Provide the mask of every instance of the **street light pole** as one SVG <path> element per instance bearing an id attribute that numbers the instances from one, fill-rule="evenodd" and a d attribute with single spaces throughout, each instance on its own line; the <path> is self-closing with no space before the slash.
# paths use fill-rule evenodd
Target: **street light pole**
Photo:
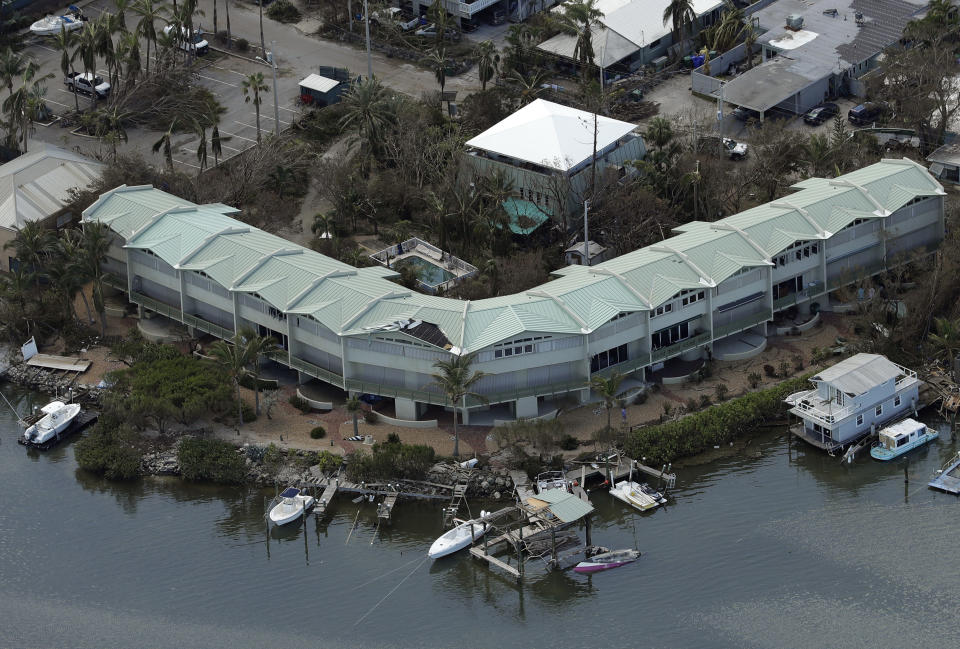
<path id="1" fill-rule="evenodd" d="M 368 74 L 368 79 L 372 79 L 372 63 L 371 54 L 370 31 L 368 6 L 367 0 L 364 0 L 364 13 L 366 37 L 367 64 Z"/>
<path id="2" fill-rule="evenodd" d="M 270 59 L 273 76 L 273 92 L 275 115 L 275 133 L 278 137 L 280 134 L 280 128 L 277 83 L 277 68 L 275 48 L 276 41 L 274 39 L 271 43 L 271 51 Z"/>
<path id="3" fill-rule="evenodd" d="M 588 223 L 588 211 L 590 203 L 589 199 L 584 200 L 584 242 L 583 261 L 583 265 L 590 266 L 589 246 Z"/>

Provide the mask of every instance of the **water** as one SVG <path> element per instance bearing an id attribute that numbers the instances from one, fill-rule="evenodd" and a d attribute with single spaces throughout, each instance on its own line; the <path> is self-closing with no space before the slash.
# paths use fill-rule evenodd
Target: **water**
<path id="1" fill-rule="evenodd" d="M 416 256 L 409 256 L 395 263 L 395 267 L 405 265 L 411 266 L 415 271 L 420 281 L 429 286 L 435 287 L 448 281 L 454 277 L 453 273 L 423 258 Z"/>
<path id="2" fill-rule="evenodd" d="M 911 483 L 904 485 L 902 464 L 862 460 L 847 469 L 835 458 L 805 450 L 790 452 L 780 432 L 773 432 L 748 446 L 748 453 L 680 471 L 670 507 L 642 517 L 604 494 L 596 493 L 595 541 L 611 547 L 637 546 L 645 553 L 635 565 L 597 575 L 541 574 L 532 566 L 522 588 L 465 555 L 434 563 L 422 561 L 426 548 L 441 531 L 439 508 L 400 502 L 394 523 L 372 543 L 376 508 L 365 504 L 349 544 L 344 543 L 359 507 L 339 498 L 329 521 L 267 536 L 263 520 L 265 492 L 185 483 L 177 479 L 151 478 L 132 484 L 111 483 L 77 470 L 71 443 L 41 454 L 18 446 L 12 414 L 0 410 L 0 620 L 0 647 L 50 646 L 99 649 L 139 647 L 215 648 L 280 647 L 538 647 L 548 644 L 689 648 L 960 647 L 955 621 L 960 567 L 956 554 L 958 499 L 926 489 L 928 476 L 958 448 L 947 427 L 940 426 L 941 439 L 910 456 Z"/>

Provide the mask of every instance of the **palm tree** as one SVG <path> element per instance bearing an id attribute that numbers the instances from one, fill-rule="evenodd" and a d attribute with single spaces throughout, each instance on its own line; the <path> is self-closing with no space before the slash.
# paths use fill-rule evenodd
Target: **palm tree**
<path id="1" fill-rule="evenodd" d="M 960 320 L 951 320 L 947 318 L 938 317 L 934 319 L 934 328 L 936 333 L 929 333 L 929 339 L 937 348 L 937 356 L 943 356 L 946 361 L 951 372 L 954 360 L 960 350 Z"/>
<path id="2" fill-rule="evenodd" d="M 232 37 L 230 17 L 229 8 L 230 4 L 229 0 L 225 0 L 226 32 L 227 30 L 227 43 L 228 49 L 232 49 Z"/>
<path id="3" fill-rule="evenodd" d="M 135 32 L 143 37 L 146 42 L 146 71 L 149 75 L 150 63 L 150 49 L 151 41 L 156 48 L 157 37 L 156 22 L 164 19 L 168 14 L 167 8 L 160 3 L 155 4 L 153 0 L 138 0 L 132 7 L 133 12 L 140 18 L 135 28 Z"/>
<path id="4" fill-rule="evenodd" d="M 21 228 L 16 228 L 16 237 L 4 245 L 4 249 L 12 249 L 25 273 L 29 275 L 34 282 L 37 293 L 39 293 L 40 283 L 48 259 L 55 251 L 56 241 L 52 231 L 40 225 L 39 221 L 28 221 Z"/>
<path id="5" fill-rule="evenodd" d="M 264 77 L 262 72 L 255 72 L 242 81 L 242 88 L 245 98 L 245 102 L 253 102 L 256 113 L 257 141 L 259 145 L 261 142 L 260 111 L 261 101 L 261 93 L 266 92 L 269 88 L 264 81 Z"/>
<path id="6" fill-rule="evenodd" d="M 753 48 L 756 42 L 758 35 L 756 30 L 752 24 L 747 24 L 744 31 L 744 42 L 745 52 L 747 59 L 747 70 L 752 69 L 753 61 Z"/>
<path id="7" fill-rule="evenodd" d="M 20 54 L 15 52 L 8 46 L 0 55 L 0 77 L 8 90 L 8 94 L 12 95 L 14 91 L 13 85 L 16 78 L 21 76 L 25 72 L 28 60 Z"/>
<path id="8" fill-rule="evenodd" d="M 280 199 L 283 200 L 285 189 L 291 185 L 295 180 L 295 175 L 292 169 L 283 165 L 276 165 L 274 170 L 269 174 L 268 179 L 270 183 Z"/>
<path id="9" fill-rule="evenodd" d="M 104 111 L 101 117 L 104 131 L 110 142 L 114 161 L 116 161 L 118 142 L 128 143 L 128 135 L 125 127 L 127 120 L 134 115 L 130 112 L 122 111 L 119 106 L 115 105 L 113 107 Z"/>
<path id="10" fill-rule="evenodd" d="M 77 39 L 77 48 L 74 54 L 74 59 L 79 58 L 83 68 L 84 73 L 92 75 L 96 72 L 96 63 L 98 48 L 99 34 L 95 23 L 87 22 L 81 30 Z M 91 95 L 91 102 L 95 104 L 96 100 L 95 95 Z"/>
<path id="11" fill-rule="evenodd" d="M 221 136 L 219 129 L 217 124 L 214 124 L 211 136 L 211 149 L 215 157 L 215 167 L 217 167 L 219 163 L 219 157 L 222 156 L 222 143 L 231 139 L 230 136 Z"/>
<path id="12" fill-rule="evenodd" d="M 82 265 L 83 271 L 93 282 L 92 290 L 94 305 L 100 319 L 101 335 L 105 337 L 106 317 L 103 294 L 103 278 L 105 273 L 102 269 L 102 264 L 105 259 L 112 240 L 112 234 L 107 225 L 99 222 L 89 222 L 84 225 L 82 241 Z"/>
<path id="13" fill-rule="evenodd" d="M 218 32 L 218 19 L 217 0 L 213 0 L 213 32 L 215 36 Z M 229 2 L 229 0 L 226 1 Z"/>
<path id="14" fill-rule="evenodd" d="M 367 153 L 378 150 L 380 136 L 387 126 L 396 120 L 395 106 L 389 99 L 389 93 L 379 80 L 369 78 L 350 87 L 340 98 L 344 113 L 339 123 L 341 130 L 355 129 L 366 146 Z"/>
<path id="15" fill-rule="evenodd" d="M 117 62 L 116 57 L 116 52 L 113 40 L 113 34 L 116 30 L 116 16 L 105 12 L 92 24 L 96 34 L 96 44 L 95 49 L 97 56 L 102 57 L 107 68 L 107 80 L 116 88 L 116 80 L 114 76 L 114 69 Z M 95 68 L 91 71 L 95 72 Z"/>
<path id="16" fill-rule="evenodd" d="M 664 147 L 668 144 L 673 137 L 672 126 L 670 120 L 664 117 L 658 116 L 652 119 L 649 123 L 646 132 L 646 137 L 648 142 L 652 142 L 656 147 L 658 151 L 662 151 Z"/>
<path id="17" fill-rule="evenodd" d="M 240 389 L 243 378 L 248 375 L 248 367 L 250 363 L 250 358 L 248 354 L 248 349 L 241 335 L 237 333 L 231 341 L 219 340 L 212 344 L 209 350 L 210 356 L 222 367 L 233 382 L 236 388 L 239 427 L 243 425 L 242 397 Z"/>
<path id="18" fill-rule="evenodd" d="M 525 74 L 527 70 L 526 54 L 534 47 L 535 43 L 534 33 L 529 24 L 524 23 L 510 25 L 505 40 L 506 43 L 509 47 L 505 50 L 506 54 L 506 62 L 504 67 L 511 69 L 518 74 Z"/>
<path id="19" fill-rule="evenodd" d="M 475 358 L 476 354 L 472 353 L 459 356 L 453 355 L 450 360 L 437 361 L 434 365 L 439 371 L 433 375 L 434 379 L 430 385 L 438 388 L 443 392 L 453 409 L 454 437 L 455 442 L 453 454 L 454 458 L 459 456 L 458 411 L 467 396 L 475 397 L 483 403 L 487 403 L 487 398 L 470 390 L 486 375 L 480 371 L 471 372 L 470 367 Z"/>
<path id="20" fill-rule="evenodd" d="M 16 130 L 18 126 L 22 137 L 23 153 L 28 152 L 28 134 L 33 123 L 45 109 L 44 97 L 47 88 L 41 82 L 54 77 L 53 73 L 49 73 L 40 77 L 36 77 L 38 66 L 32 61 L 27 65 L 22 78 L 22 85 L 3 102 L 2 109 L 10 115 L 10 129 L 9 133 L 10 145 L 14 146 L 16 142 Z"/>
<path id="21" fill-rule="evenodd" d="M 440 87 L 441 94 L 444 91 L 446 76 L 447 61 L 445 48 L 439 47 L 432 50 L 428 56 L 428 62 L 435 74 L 435 77 Z"/>
<path id="22" fill-rule="evenodd" d="M 617 372 L 614 372 L 608 377 L 597 375 L 591 377 L 589 387 L 603 398 L 605 408 L 607 412 L 607 428 L 611 429 L 611 411 L 619 395 L 620 386 L 625 376 Z"/>
<path id="23" fill-rule="evenodd" d="M 138 78 L 142 69 L 142 63 L 140 51 L 140 41 L 137 33 L 126 33 L 121 38 L 118 49 L 118 58 L 126 62 L 126 79 L 125 86 L 128 87 L 132 86 Z"/>
<path id="24" fill-rule="evenodd" d="M 711 49 L 721 52 L 725 52 L 734 46 L 746 29 L 743 10 L 737 6 L 730 0 L 724 0 L 724 7 L 721 20 L 714 28 Z"/>
<path id="25" fill-rule="evenodd" d="M 346 401 L 345 405 L 348 412 L 352 414 L 354 433 L 354 437 L 359 437 L 358 420 L 358 414 L 362 408 L 362 404 L 358 397 L 352 396 Z"/>
<path id="26" fill-rule="evenodd" d="M 61 281 L 62 288 L 69 296 L 69 301 L 72 306 L 78 293 L 83 301 L 89 323 L 93 324 L 94 320 L 87 296 L 83 289 L 86 282 L 90 280 L 84 260 L 83 235 L 82 231 L 76 229 L 64 230 L 57 242 L 54 258 L 54 265 L 62 263 L 65 271 Z M 57 280 L 52 280 L 54 285 L 58 284 Z"/>
<path id="27" fill-rule="evenodd" d="M 479 78 L 482 85 L 482 91 L 485 91 L 486 85 L 493 77 L 496 73 L 500 58 L 493 43 L 489 40 L 485 40 L 475 48 L 474 53 L 477 61 Z"/>
<path id="28" fill-rule="evenodd" d="M 540 69 L 532 72 L 528 75 L 524 75 L 516 71 L 507 77 L 507 80 L 515 83 L 518 87 L 516 108 L 518 109 L 532 102 L 544 92 L 543 85 L 547 78 L 546 73 Z"/>
<path id="29" fill-rule="evenodd" d="M 693 0 L 671 0 L 669 5 L 664 9 L 663 16 L 663 25 L 666 26 L 668 22 L 672 22 L 673 43 L 679 43 L 683 35 L 683 28 L 693 23 L 696 19 L 696 13 L 693 8 Z"/>
<path id="30" fill-rule="evenodd" d="M 73 70 L 74 50 L 77 40 L 75 33 L 62 27 L 60 33 L 55 36 L 53 43 L 56 49 L 61 52 L 60 69 L 64 77 L 67 78 Z M 75 100 L 75 108 L 78 113 L 79 111 L 78 95 L 75 83 L 73 87 L 73 92 Z"/>
<path id="31" fill-rule="evenodd" d="M 264 56 L 266 55 L 264 35 L 263 26 L 263 0 L 258 0 L 259 12 L 259 26 L 261 45 L 261 52 Z"/>
<path id="32" fill-rule="evenodd" d="M 314 217 L 314 221 L 311 227 L 312 233 L 316 236 L 326 235 L 331 238 L 334 236 L 334 220 L 332 216 L 317 212 Z"/>
<path id="33" fill-rule="evenodd" d="M 176 118 L 173 119 L 167 131 L 162 134 L 161 138 L 152 145 L 152 152 L 156 153 L 162 150 L 168 168 L 172 171 L 173 169 L 172 144 L 172 136 L 176 122 Z"/>
<path id="34" fill-rule="evenodd" d="M 198 172 L 198 177 L 203 171 L 207 164 L 208 154 L 208 148 L 206 131 L 206 127 L 194 118 L 193 123 L 194 132 L 198 137 L 198 144 L 196 152 L 196 155 L 200 168 Z"/>
<path id="35" fill-rule="evenodd" d="M 244 342 L 246 355 L 249 361 L 250 370 L 249 374 L 253 378 L 255 399 L 255 413 L 259 416 L 260 412 L 259 391 L 259 368 L 262 357 L 280 348 L 271 336 L 260 336 L 251 328 L 247 327 L 240 330 L 240 337 Z"/>
<path id="36" fill-rule="evenodd" d="M 592 41 L 593 30 L 600 25 L 600 21 L 603 17 L 603 12 L 595 6 L 597 0 L 579 0 L 563 5 L 564 9 L 559 21 L 558 26 L 562 32 L 576 37 L 573 56 L 580 63 L 582 74 L 586 77 L 595 59 L 595 54 Z"/>

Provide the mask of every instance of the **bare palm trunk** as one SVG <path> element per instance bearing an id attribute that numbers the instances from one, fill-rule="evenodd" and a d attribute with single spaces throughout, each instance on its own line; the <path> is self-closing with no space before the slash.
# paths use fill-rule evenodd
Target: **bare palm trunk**
<path id="1" fill-rule="evenodd" d="M 213 0 L 213 15 L 214 34 L 215 36 L 218 30 L 218 19 L 217 4 L 217 0 Z"/>
<path id="2" fill-rule="evenodd" d="M 242 410 L 242 401 L 240 387 L 240 383 L 238 379 L 236 382 L 237 391 L 238 411 L 238 416 L 239 426 L 242 426 L 244 424 Z M 239 433 L 239 427 L 238 429 L 238 435 Z"/>
<path id="3" fill-rule="evenodd" d="M 228 38 L 228 44 L 227 42 L 228 49 L 232 49 L 232 34 L 231 29 L 229 8 L 230 0 L 225 0 L 226 26 Z"/>
<path id="4" fill-rule="evenodd" d="M 457 421 L 458 423 L 458 411 L 455 405 L 453 412 L 454 436 L 454 444 L 453 457 L 459 457 L 459 439 Z"/>
<path id="5" fill-rule="evenodd" d="M 354 436 L 357 437 L 359 436 L 358 423 L 358 416 L 356 412 L 352 412 L 353 420 Z"/>
<path id="6" fill-rule="evenodd" d="M 87 313 L 89 323 L 93 324 L 94 320 L 90 306 L 86 296 L 85 291 L 81 290 L 80 293 L 82 299 Z"/>
<path id="7" fill-rule="evenodd" d="M 256 117 L 257 139 L 257 143 L 260 144 L 261 142 L 261 137 L 260 114 L 260 109 L 259 102 L 256 102 L 255 106 L 256 110 Z"/>
<path id="8" fill-rule="evenodd" d="M 263 0 L 258 0 L 259 10 L 259 25 L 261 44 L 261 50 L 264 57 L 266 56 L 265 44 L 263 26 Z"/>

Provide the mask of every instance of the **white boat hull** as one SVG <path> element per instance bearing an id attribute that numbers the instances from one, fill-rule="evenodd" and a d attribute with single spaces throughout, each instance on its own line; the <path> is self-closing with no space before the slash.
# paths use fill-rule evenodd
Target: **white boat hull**
<path id="1" fill-rule="evenodd" d="M 81 20 L 74 18 L 65 19 L 65 16 L 49 16 L 33 23 L 30 28 L 31 33 L 37 36 L 55 36 L 59 34 L 61 30 L 72 31 L 79 29 L 84 25 Z"/>
<path id="2" fill-rule="evenodd" d="M 474 521 L 467 521 L 450 530 L 438 538 L 431 546 L 428 552 L 428 558 L 435 559 L 453 554 L 469 546 L 475 541 L 483 537 L 488 529 L 482 522 Z"/>
<path id="3" fill-rule="evenodd" d="M 616 484 L 615 487 L 610 489 L 610 494 L 616 498 L 624 502 L 641 511 L 648 511 L 657 507 L 665 503 L 666 499 L 661 496 L 658 498 L 645 492 L 638 483 L 630 481 L 624 481 Z"/>
<path id="4" fill-rule="evenodd" d="M 37 422 L 24 431 L 24 440 L 32 444 L 42 444 L 52 439 L 69 427 L 80 412 L 80 404 L 66 404 L 61 408 L 50 412 Z"/>
<path id="5" fill-rule="evenodd" d="M 270 521 L 275 525 L 284 525 L 299 520 L 303 515 L 305 510 L 309 510 L 314 504 L 315 500 L 313 496 L 305 495 L 299 495 L 291 499 L 285 499 L 273 507 L 269 514 Z"/>

